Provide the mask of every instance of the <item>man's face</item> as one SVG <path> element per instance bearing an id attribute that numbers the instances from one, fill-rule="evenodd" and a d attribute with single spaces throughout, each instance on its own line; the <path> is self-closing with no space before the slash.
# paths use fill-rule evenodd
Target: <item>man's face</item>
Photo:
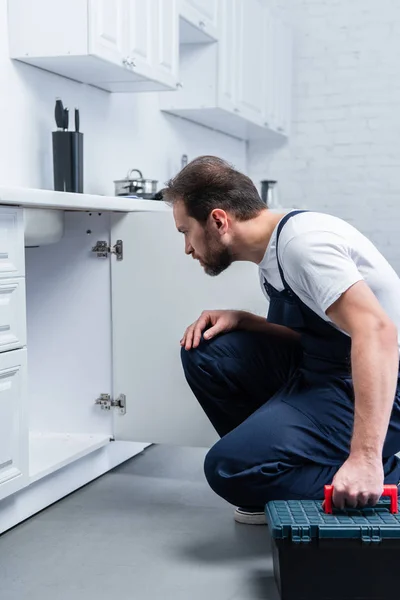
<path id="1" fill-rule="evenodd" d="M 195 259 L 199 261 L 205 272 L 209 275 L 214 276 L 218 275 L 228 268 L 233 263 L 233 255 L 229 247 L 224 241 L 224 237 L 221 233 L 222 222 L 210 216 L 205 226 L 192 217 L 187 214 L 184 202 L 178 201 L 173 204 L 173 210 L 176 227 L 185 236 L 185 250 L 186 254 L 191 255 Z"/>

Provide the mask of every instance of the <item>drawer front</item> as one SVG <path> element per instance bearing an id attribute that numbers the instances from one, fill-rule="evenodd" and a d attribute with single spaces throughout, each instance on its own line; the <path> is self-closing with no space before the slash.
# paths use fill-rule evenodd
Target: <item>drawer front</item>
<path id="1" fill-rule="evenodd" d="M 0 354 L 0 500 L 25 486 L 28 481 L 28 429 L 26 405 L 26 349 Z"/>
<path id="2" fill-rule="evenodd" d="M 11 350 L 24 347 L 26 344 L 26 315 L 25 292 L 25 278 L 19 278 L 17 279 L 0 279 L 0 353 Z"/>
<path id="3" fill-rule="evenodd" d="M 0 206 L 0 278 L 20 277 L 24 275 L 24 239 L 23 216 L 22 209 L 2 206 Z"/>

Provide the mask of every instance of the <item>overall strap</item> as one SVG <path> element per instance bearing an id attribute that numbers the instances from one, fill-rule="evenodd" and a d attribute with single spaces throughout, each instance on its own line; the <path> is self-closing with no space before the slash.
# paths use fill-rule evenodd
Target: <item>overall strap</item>
<path id="1" fill-rule="evenodd" d="M 281 279 L 285 289 L 288 291 L 290 295 L 294 295 L 290 287 L 287 283 L 284 277 L 284 273 L 279 260 L 278 249 L 279 238 L 282 230 L 284 226 L 290 219 L 298 214 L 304 213 L 309 211 L 306 210 L 297 210 L 289 213 L 280 221 L 278 226 L 276 240 L 276 253 L 278 268 L 280 273 Z"/>

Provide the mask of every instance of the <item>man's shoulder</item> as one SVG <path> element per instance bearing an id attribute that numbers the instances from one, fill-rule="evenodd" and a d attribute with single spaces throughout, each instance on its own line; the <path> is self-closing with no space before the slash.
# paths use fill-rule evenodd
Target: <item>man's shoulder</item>
<path id="1" fill-rule="evenodd" d="M 306 238 L 306 234 L 313 234 L 312 237 L 317 238 L 319 233 L 324 238 L 329 234 L 342 238 L 358 231 L 354 227 L 344 220 L 340 218 L 327 213 L 307 211 L 292 216 L 285 224 L 281 231 L 279 242 L 281 248 L 287 245 L 293 238 Z"/>

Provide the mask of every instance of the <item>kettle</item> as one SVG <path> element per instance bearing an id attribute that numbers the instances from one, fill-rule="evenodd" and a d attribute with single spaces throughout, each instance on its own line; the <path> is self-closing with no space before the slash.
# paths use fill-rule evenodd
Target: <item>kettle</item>
<path id="1" fill-rule="evenodd" d="M 277 185 L 277 181 L 273 180 L 263 180 L 259 183 L 261 183 L 261 198 L 268 208 L 276 208 L 280 207 L 279 198 L 276 183 Z"/>

